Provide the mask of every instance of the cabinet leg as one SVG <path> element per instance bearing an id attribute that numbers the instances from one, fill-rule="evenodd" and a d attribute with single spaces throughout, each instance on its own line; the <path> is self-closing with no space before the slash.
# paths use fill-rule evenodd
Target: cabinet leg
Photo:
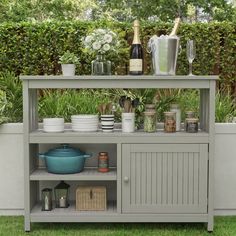
<path id="1" fill-rule="evenodd" d="M 207 227 L 208 232 L 213 232 L 213 231 L 214 221 L 213 223 L 214 219 L 213 217 L 209 217 Z"/>
<path id="2" fill-rule="evenodd" d="M 25 228 L 25 232 L 30 232 L 30 222 L 25 220 L 25 226 L 24 224 Z"/>

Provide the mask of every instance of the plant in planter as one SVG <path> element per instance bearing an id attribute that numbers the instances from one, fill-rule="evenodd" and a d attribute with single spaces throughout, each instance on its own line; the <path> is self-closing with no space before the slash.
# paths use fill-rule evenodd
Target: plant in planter
<path id="1" fill-rule="evenodd" d="M 121 96 L 119 100 L 119 104 L 124 111 L 122 114 L 122 132 L 134 132 L 135 128 L 135 109 L 140 103 L 139 98 L 136 98 L 132 100 L 130 97 L 125 96 Z"/>
<path id="2" fill-rule="evenodd" d="M 59 63 L 61 64 L 62 68 L 62 72 L 64 76 L 74 76 L 75 74 L 76 63 L 77 65 L 79 62 L 79 60 L 77 56 L 73 53 L 67 50 L 63 55 L 59 57 Z"/>
<path id="3" fill-rule="evenodd" d="M 112 104 L 113 103 L 103 103 L 98 105 L 98 110 L 101 115 L 101 123 L 102 131 L 105 132 L 112 132 L 114 129 L 114 116 L 113 111 L 114 113 L 114 108 Z"/>

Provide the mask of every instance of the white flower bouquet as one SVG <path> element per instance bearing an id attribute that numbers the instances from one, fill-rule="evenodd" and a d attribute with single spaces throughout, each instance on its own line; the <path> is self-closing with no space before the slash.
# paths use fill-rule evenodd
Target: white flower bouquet
<path id="1" fill-rule="evenodd" d="M 95 29 L 91 34 L 87 36 L 84 40 L 85 49 L 89 50 L 87 51 L 92 51 L 98 54 L 104 54 L 108 52 L 113 50 L 114 51 L 116 46 L 117 46 L 118 41 L 117 40 L 117 35 L 112 31 L 108 29 Z"/>

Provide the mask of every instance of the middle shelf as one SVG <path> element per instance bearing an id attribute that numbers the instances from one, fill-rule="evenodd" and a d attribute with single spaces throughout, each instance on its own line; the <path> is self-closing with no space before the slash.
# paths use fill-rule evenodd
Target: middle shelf
<path id="1" fill-rule="evenodd" d="M 117 173 L 116 168 L 110 168 L 109 172 L 103 173 L 97 171 L 97 168 L 85 168 L 82 172 L 74 174 L 56 174 L 48 173 L 46 169 L 45 168 L 41 168 L 33 171 L 30 176 L 30 180 L 35 181 L 39 181 L 58 180 L 62 180 L 87 181 L 116 181 L 117 179 Z"/>
<path id="2" fill-rule="evenodd" d="M 152 133 L 148 133 L 141 130 L 133 133 L 124 133 L 119 130 L 110 133 L 106 133 L 101 131 L 95 132 L 76 132 L 69 130 L 65 130 L 65 132 L 59 133 L 46 133 L 41 130 L 37 130 L 30 133 L 29 137 L 30 143 L 65 143 L 65 139 L 67 143 L 115 143 L 113 144 L 122 143 L 132 143 L 135 138 L 135 143 L 209 143 L 209 133 L 199 130 L 199 133 L 187 133 L 183 131 L 172 133 L 166 133 L 162 131 L 157 130 L 157 132 Z"/>

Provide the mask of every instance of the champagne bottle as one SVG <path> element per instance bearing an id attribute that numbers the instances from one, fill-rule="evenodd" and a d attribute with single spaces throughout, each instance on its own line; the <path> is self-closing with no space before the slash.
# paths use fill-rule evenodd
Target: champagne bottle
<path id="1" fill-rule="evenodd" d="M 172 31 L 169 36 L 176 36 L 177 34 L 178 29 L 180 24 L 180 18 L 179 17 L 175 19 L 175 24 L 172 30 Z"/>
<path id="2" fill-rule="evenodd" d="M 134 30 L 134 34 L 133 41 L 131 47 L 130 53 L 129 70 L 130 75 L 142 75 L 143 73 L 143 50 L 141 44 L 141 42 L 139 36 L 139 31 L 140 25 L 138 20 L 135 20 L 133 26 Z"/>

